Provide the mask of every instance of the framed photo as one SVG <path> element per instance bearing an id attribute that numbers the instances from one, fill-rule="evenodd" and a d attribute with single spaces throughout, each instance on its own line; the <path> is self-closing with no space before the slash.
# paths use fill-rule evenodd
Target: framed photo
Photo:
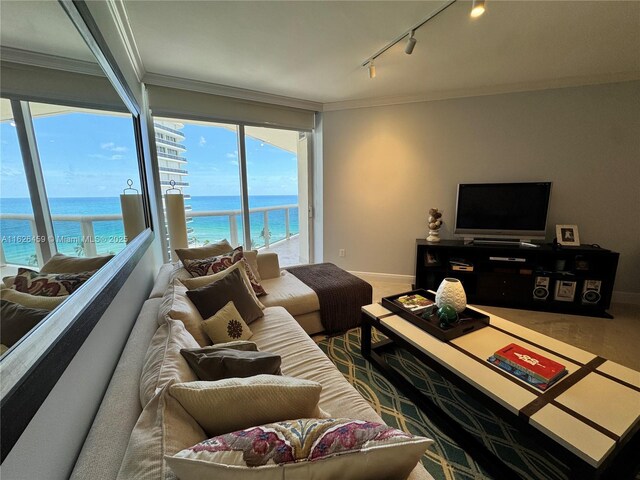
<path id="1" fill-rule="evenodd" d="M 440 266 L 441 264 L 438 254 L 436 252 L 427 250 L 425 254 L 424 255 L 424 263 L 426 267 Z"/>
<path id="2" fill-rule="evenodd" d="M 565 246 L 580 246 L 579 234 L 577 225 L 556 225 L 556 233 L 558 244 Z"/>

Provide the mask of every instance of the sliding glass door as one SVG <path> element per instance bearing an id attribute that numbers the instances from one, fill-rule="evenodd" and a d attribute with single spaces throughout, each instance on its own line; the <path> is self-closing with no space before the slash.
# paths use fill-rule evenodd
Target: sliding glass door
<path id="1" fill-rule="evenodd" d="M 247 249 L 277 252 L 282 266 L 309 262 L 307 163 L 307 133 L 297 131 L 245 126 L 233 124 L 196 121 L 156 117 L 154 122 L 157 156 L 161 184 L 166 191 L 171 180 L 184 192 L 189 244 L 196 246 L 227 239 L 233 246 L 242 245 Z"/>

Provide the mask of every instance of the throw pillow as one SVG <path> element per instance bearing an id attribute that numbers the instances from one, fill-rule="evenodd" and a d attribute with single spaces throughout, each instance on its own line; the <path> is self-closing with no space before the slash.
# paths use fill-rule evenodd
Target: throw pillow
<path id="1" fill-rule="evenodd" d="M 202 353 L 206 354 L 208 352 L 214 351 L 222 349 L 232 349 L 242 351 L 258 351 L 256 343 L 249 341 L 240 340 L 238 341 L 234 341 L 212 345 L 206 347 L 194 349 L 188 349 L 184 351 L 197 354 Z"/>
<path id="2" fill-rule="evenodd" d="M 58 253 L 46 262 L 40 270 L 40 273 L 79 273 L 98 270 L 105 265 L 108 261 L 112 259 L 114 255 L 108 255 L 85 258 L 73 257 Z"/>
<path id="3" fill-rule="evenodd" d="M 181 480 L 193 480 L 207 478 L 232 478 L 224 474 L 234 471 L 234 478 L 253 478 L 263 480 L 310 478 L 317 480 L 331 480 L 341 478 L 352 480 L 394 480 L 407 478 L 431 442 L 425 438 L 411 435 L 385 425 L 361 420 L 343 419 L 315 419 L 307 418 L 251 427 L 205 440 L 166 459 L 170 467 Z"/>
<path id="4" fill-rule="evenodd" d="M 168 384 L 157 392 L 144 407 L 132 431 L 116 480 L 176 480 L 175 473 L 168 467 L 165 457 L 173 455 L 185 448 L 207 438 L 204 432 L 194 419 L 187 413 L 177 400 L 168 394 Z"/>
<path id="5" fill-rule="evenodd" d="M 220 272 L 230 267 L 244 258 L 243 247 L 241 246 L 224 255 L 208 257 L 203 259 L 185 260 L 184 265 L 186 270 L 194 277 L 209 275 Z M 245 270 L 252 286 L 257 296 L 265 295 L 266 292 L 249 267 L 248 263 L 245 263 Z"/>
<path id="6" fill-rule="evenodd" d="M 257 304 L 259 304 L 261 309 L 264 309 L 264 305 L 259 300 L 252 286 L 246 270 L 246 260 L 244 258 L 230 267 L 217 273 L 200 277 L 181 279 L 179 280 L 190 290 L 195 289 L 212 283 L 223 278 L 228 274 L 237 269 L 241 274 L 248 291 L 252 296 Z"/>
<path id="7" fill-rule="evenodd" d="M 280 375 L 281 356 L 267 352 L 237 350 L 232 348 L 219 348 L 208 352 L 206 348 L 193 350 L 184 349 L 180 352 L 187 361 L 198 378 L 204 381 L 214 381 L 232 377 L 245 378 L 261 374 Z"/>
<path id="8" fill-rule="evenodd" d="M 248 340 L 252 335 L 251 331 L 236 308 L 233 302 L 228 302 L 224 307 L 211 317 L 204 321 L 202 325 L 206 333 L 213 343 L 222 343 L 235 340 Z"/>
<path id="9" fill-rule="evenodd" d="M 176 253 L 183 264 L 185 263 L 185 260 L 190 260 L 201 259 L 225 254 L 232 251 L 234 249 L 225 238 L 224 240 L 218 242 L 199 247 L 179 249 L 175 249 Z"/>
<path id="10" fill-rule="evenodd" d="M 189 290 L 185 293 L 194 304 L 203 318 L 208 318 L 214 315 L 230 301 L 232 301 L 245 322 L 249 324 L 263 315 L 263 311 L 253 298 L 247 291 L 239 271 L 235 270 L 216 282 L 193 290 Z"/>
<path id="11" fill-rule="evenodd" d="M 5 287 L 10 288 L 13 286 L 15 278 L 16 277 L 12 275 L 10 276 L 6 276 L 2 278 L 2 281 Z"/>
<path id="12" fill-rule="evenodd" d="M 48 274 L 42 274 L 32 270 L 24 268 L 19 268 L 18 273 L 15 277 L 12 288 L 20 292 L 27 293 L 32 295 L 53 297 L 69 295 L 74 292 L 93 275 L 94 271 L 90 271 L 78 273 Z"/>
<path id="13" fill-rule="evenodd" d="M 141 406 L 144 407 L 158 391 L 172 381 L 181 382 L 188 382 L 197 380 L 196 376 L 180 353 L 182 348 L 198 348 L 198 345 L 193 337 L 186 329 L 182 321 L 167 318 L 163 324 L 158 328 L 152 338 L 146 353 L 140 378 L 139 390 Z"/>
<path id="14" fill-rule="evenodd" d="M 38 296 L 25 293 L 9 288 L 4 288 L 4 284 L 0 289 L 0 298 L 8 301 L 22 305 L 26 307 L 39 309 L 52 310 L 55 308 L 68 298 L 68 295 L 53 297 Z"/>
<path id="15" fill-rule="evenodd" d="M 244 258 L 247 262 L 253 273 L 258 282 L 261 282 L 261 277 L 259 271 L 257 259 L 258 251 L 256 250 L 251 250 L 247 251 L 244 251 Z"/>
<path id="16" fill-rule="evenodd" d="M 0 343 L 5 345 L 11 347 L 50 313 L 49 310 L 28 308 L 21 305 L 4 300 L 0 300 Z"/>
<path id="17" fill-rule="evenodd" d="M 322 385 L 316 382 L 297 378 L 271 375 L 258 375 L 246 378 L 230 378 L 213 382 L 199 381 L 171 385 L 170 394 L 177 399 L 186 410 L 211 437 L 256 425 L 294 418 L 309 418 L 321 416 L 318 403 Z"/>
<path id="18" fill-rule="evenodd" d="M 202 326 L 203 319 L 197 308 L 189 298 L 186 293 L 187 289 L 178 279 L 174 279 L 169 285 L 163 296 L 162 301 L 160 305 L 158 319 L 159 325 L 165 322 L 166 318 L 171 318 L 175 320 L 179 320 L 183 322 L 187 330 L 194 338 L 199 346 L 206 346 L 212 344 Z"/>

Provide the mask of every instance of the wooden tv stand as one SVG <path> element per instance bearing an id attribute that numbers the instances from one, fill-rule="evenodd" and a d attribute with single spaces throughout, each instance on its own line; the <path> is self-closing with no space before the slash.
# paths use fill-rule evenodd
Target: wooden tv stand
<path id="1" fill-rule="evenodd" d="M 543 244 L 534 248 L 514 245 L 466 245 L 463 241 L 449 240 L 433 243 L 419 238 L 416 242 L 416 261 L 415 288 L 420 288 L 436 290 L 445 277 L 458 278 L 464 285 L 468 303 L 612 318 L 606 311 L 610 305 L 619 256 L 617 252 L 590 246 L 553 248 L 550 244 Z M 538 286 L 538 297 L 534 296 L 534 291 Z M 585 289 L 593 291 L 585 296 Z M 548 294 L 544 295 L 546 281 Z"/>

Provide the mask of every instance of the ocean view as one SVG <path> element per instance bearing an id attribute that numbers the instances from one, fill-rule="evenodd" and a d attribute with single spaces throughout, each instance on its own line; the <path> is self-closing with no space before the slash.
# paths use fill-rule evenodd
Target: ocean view
<path id="1" fill-rule="evenodd" d="M 35 246 L 29 221 L 2 219 L 0 223 L 0 233 L 6 263 L 35 266 Z M 121 215 L 120 197 L 101 197 L 81 198 L 49 198 L 51 215 Z M 123 220 L 93 221 L 97 254 L 118 253 L 125 247 Z M 207 241 L 212 242 L 231 237 L 228 216 L 196 217 L 187 225 L 194 230 L 189 236 L 195 239 L 197 244 L 201 245 Z M 78 256 L 82 251 L 82 233 L 80 221 L 54 221 L 54 233 L 58 241 L 58 252 Z M 184 201 L 186 205 L 191 205 L 193 212 L 240 210 L 241 206 L 240 196 L 194 196 Z M 297 195 L 249 195 L 250 209 L 286 205 L 297 205 L 298 199 Z M 270 243 L 285 239 L 285 211 L 282 209 L 268 212 Z M 0 213 L 5 214 L 33 214 L 29 198 L 2 198 L 0 202 Z M 265 244 L 263 234 L 264 224 L 262 211 L 250 214 L 250 228 L 253 247 L 257 248 Z M 299 233 L 298 208 L 290 209 L 290 233 L 295 234 Z M 243 237 L 242 216 L 237 214 L 238 239 L 241 244 Z"/>

